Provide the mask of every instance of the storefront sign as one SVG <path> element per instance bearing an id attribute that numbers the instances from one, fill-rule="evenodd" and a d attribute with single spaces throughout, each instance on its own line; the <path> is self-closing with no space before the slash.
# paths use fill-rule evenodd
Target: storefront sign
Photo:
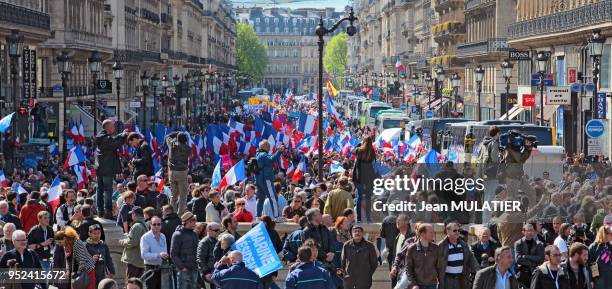
<path id="1" fill-rule="evenodd" d="M 550 105 L 567 105 L 571 104 L 571 91 L 569 86 L 565 87 L 547 87 L 546 101 L 545 104 Z"/>
<path id="2" fill-rule="evenodd" d="M 522 106 L 525 107 L 535 107 L 536 103 L 535 98 L 535 94 L 523 94 L 522 97 Z"/>

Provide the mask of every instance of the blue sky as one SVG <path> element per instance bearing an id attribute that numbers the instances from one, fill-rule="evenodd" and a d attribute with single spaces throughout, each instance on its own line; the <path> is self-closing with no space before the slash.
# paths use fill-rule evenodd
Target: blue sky
<path id="1" fill-rule="evenodd" d="M 284 2 L 289 2 L 292 0 L 279 0 L 280 3 L 276 6 L 281 7 L 288 7 L 293 9 L 298 8 L 313 8 L 334 7 L 338 11 L 343 11 L 344 7 L 353 1 L 345 0 L 299 0 L 297 0 L 301 2 L 287 3 L 281 3 Z M 268 3 L 273 1 L 271 0 L 238 0 L 234 1 L 234 5 L 239 6 L 243 3 L 256 3 L 260 6 L 268 7 L 272 5 L 263 5 L 260 3 Z"/>

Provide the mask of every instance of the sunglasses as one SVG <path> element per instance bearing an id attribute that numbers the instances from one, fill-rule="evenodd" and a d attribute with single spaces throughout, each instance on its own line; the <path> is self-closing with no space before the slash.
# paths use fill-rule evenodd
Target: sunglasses
<path id="1" fill-rule="evenodd" d="M 236 206 L 243 206 L 246 204 L 244 203 L 237 203 Z"/>
<path id="2" fill-rule="evenodd" d="M 459 232 L 460 231 L 456 229 L 454 230 L 451 231 L 455 233 Z"/>
<path id="3" fill-rule="evenodd" d="M 161 226 L 161 223 L 153 223 L 150 225 L 155 226 Z"/>

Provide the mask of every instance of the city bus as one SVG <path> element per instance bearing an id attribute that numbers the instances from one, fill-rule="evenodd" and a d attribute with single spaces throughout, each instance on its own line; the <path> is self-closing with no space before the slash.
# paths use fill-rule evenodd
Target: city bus
<path id="1" fill-rule="evenodd" d="M 420 128 L 422 128 L 422 132 L 421 141 L 424 149 L 426 152 L 429 148 L 433 148 L 440 153 L 440 146 L 437 138 L 437 134 L 445 129 L 446 125 L 450 123 L 458 123 L 467 122 L 467 119 L 459 118 L 432 118 L 430 119 L 425 119 L 421 120 Z"/>
<path id="2" fill-rule="evenodd" d="M 407 123 L 412 119 L 406 115 L 405 111 L 397 110 L 383 110 L 378 112 L 375 118 L 375 127 L 377 128 L 377 132 L 381 132 L 386 129 L 391 128 L 404 128 Z"/>
<path id="3" fill-rule="evenodd" d="M 359 126 L 363 128 L 364 126 L 365 128 L 365 116 L 364 118 L 365 111 L 367 107 L 369 104 L 374 102 L 373 100 L 367 99 L 363 99 L 358 102 L 357 107 L 358 114 L 357 115 L 357 119 L 359 122 Z"/>
<path id="4" fill-rule="evenodd" d="M 362 127 L 368 126 L 366 127 L 374 128 L 375 120 L 376 115 L 379 111 L 384 110 L 392 109 L 392 106 L 386 103 L 382 102 L 374 102 L 367 104 L 365 110 L 363 110 L 362 119 Z"/>

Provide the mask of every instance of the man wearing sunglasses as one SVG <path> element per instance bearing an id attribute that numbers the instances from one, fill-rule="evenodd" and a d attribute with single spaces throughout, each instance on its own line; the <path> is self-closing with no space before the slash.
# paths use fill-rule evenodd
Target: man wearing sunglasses
<path id="1" fill-rule="evenodd" d="M 213 255 L 213 251 L 215 246 L 217 242 L 217 238 L 219 234 L 220 230 L 220 226 L 218 223 L 212 222 L 208 223 L 207 230 L 207 236 L 201 240 L 198 244 L 197 251 L 197 258 L 198 270 L 200 275 L 202 279 L 210 284 L 211 289 L 214 289 L 214 285 L 211 283 L 212 273 L 214 269 L 214 265 L 215 261 Z"/>
<path id="2" fill-rule="evenodd" d="M 161 233 L 162 221 L 159 217 L 155 216 L 151 218 L 151 228 L 148 232 L 144 234 L 140 242 L 141 255 L 144 261 L 146 271 L 144 275 L 151 276 L 145 281 L 146 285 L 146 288 L 153 289 L 161 289 L 161 271 L 158 269 L 164 260 L 168 260 L 169 256 L 166 245 L 166 236 Z"/>
<path id="3" fill-rule="evenodd" d="M 438 244 L 442 261 L 446 263 L 446 270 L 441 278 L 444 280 L 443 285 L 438 288 L 441 289 L 465 289 L 469 288 L 470 274 L 475 274 L 479 269 L 479 265 L 472 253 L 469 249 L 469 245 L 463 241 L 460 237 L 459 231 L 460 227 L 458 223 L 450 223 L 446 225 L 446 238 Z"/>

